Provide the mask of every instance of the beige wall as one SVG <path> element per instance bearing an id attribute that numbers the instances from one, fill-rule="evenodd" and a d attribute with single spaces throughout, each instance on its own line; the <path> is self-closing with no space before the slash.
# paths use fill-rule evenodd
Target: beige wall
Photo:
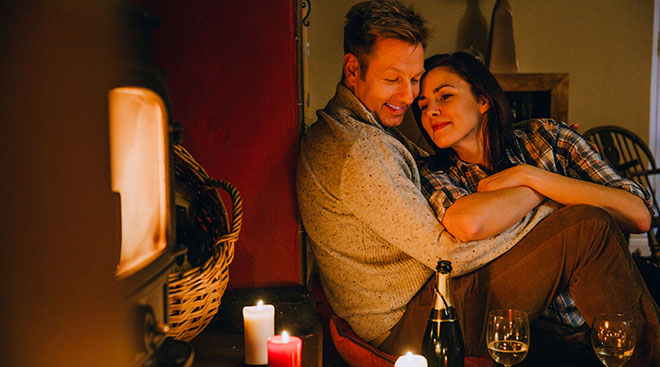
<path id="1" fill-rule="evenodd" d="M 515 41 L 520 72 L 560 72 L 569 74 L 569 123 L 579 122 L 581 131 L 597 125 L 614 124 L 628 127 L 648 142 L 652 49 L 653 1 L 649 0 L 509 0 L 514 16 Z M 310 27 L 306 29 L 309 52 L 306 71 L 308 92 L 306 104 L 306 123 L 310 124 L 316 119 L 315 111 L 323 107 L 332 96 L 341 72 L 342 52 L 342 30 L 345 12 L 358 0 L 312 0 L 312 10 L 309 18 Z M 413 0 L 412 5 L 423 14 L 433 29 L 434 37 L 427 48 L 427 55 L 455 50 L 459 41 L 459 25 L 466 11 L 468 0 Z M 468 28 L 488 29 L 495 0 L 473 0 L 478 3 L 485 26 Z"/>

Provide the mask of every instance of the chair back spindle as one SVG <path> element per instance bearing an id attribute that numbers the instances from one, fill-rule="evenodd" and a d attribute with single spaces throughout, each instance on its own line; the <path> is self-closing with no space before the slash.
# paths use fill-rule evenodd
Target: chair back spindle
<path id="1" fill-rule="evenodd" d="M 648 191 L 651 195 L 655 213 L 652 218 L 651 228 L 647 234 L 652 260 L 660 266 L 660 245 L 657 240 L 658 230 L 660 226 L 660 208 L 655 193 L 654 181 L 650 180 L 652 176 L 659 173 L 655 160 L 650 150 L 644 141 L 632 132 L 619 126 L 601 126 L 587 130 L 582 136 L 595 145 L 604 159 L 611 164 L 620 175 L 637 183 Z"/>

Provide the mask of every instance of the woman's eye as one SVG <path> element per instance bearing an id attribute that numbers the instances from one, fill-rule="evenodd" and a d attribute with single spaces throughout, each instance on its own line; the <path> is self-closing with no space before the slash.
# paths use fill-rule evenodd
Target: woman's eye
<path id="1" fill-rule="evenodd" d="M 395 83 L 399 80 L 395 78 L 395 79 L 386 78 L 385 80 L 388 82 L 393 83 Z"/>
<path id="2" fill-rule="evenodd" d="M 427 108 L 427 105 L 419 105 L 420 110 L 423 111 Z"/>
<path id="3" fill-rule="evenodd" d="M 452 97 L 452 94 L 445 94 L 441 96 L 440 95 L 440 100 L 444 101 L 447 100 Z"/>

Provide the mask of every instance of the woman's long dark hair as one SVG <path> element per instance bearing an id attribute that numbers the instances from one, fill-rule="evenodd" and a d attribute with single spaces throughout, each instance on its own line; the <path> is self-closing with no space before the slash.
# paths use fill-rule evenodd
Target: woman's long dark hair
<path id="1" fill-rule="evenodd" d="M 495 172 L 502 170 L 508 166 L 505 149 L 511 145 L 513 135 L 513 115 L 507 99 L 499 84 L 483 63 L 468 53 L 462 52 L 457 52 L 450 54 L 435 55 L 426 59 L 424 64 L 426 72 L 422 78 L 422 83 L 430 70 L 440 67 L 446 67 L 466 81 L 471 87 L 471 91 L 476 98 L 484 97 L 488 102 L 489 106 L 482 129 L 484 140 L 485 156 L 487 168 Z M 431 159 L 432 169 L 446 169 L 450 161 L 450 157 L 456 153 L 450 148 L 442 149 L 437 147 L 422 125 L 421 120 L 421 111 L 416 99 L 412 106 L 412 110 L 419 127 L 423 135 L 435 150 L 435 154 Z"/>

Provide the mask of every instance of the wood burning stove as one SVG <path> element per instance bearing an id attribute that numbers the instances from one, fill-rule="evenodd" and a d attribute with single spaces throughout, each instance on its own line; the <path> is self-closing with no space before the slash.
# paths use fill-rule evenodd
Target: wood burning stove
<path id="1" fill-rule="evenodd" d="M 119 195 L 121 204 L 121 255 L 116 271 L 116 277 L 125 301 L 129 304 L 133 335 L 129 343 L 133 349 L 131 366 L 188 366 L 192 364 L 192 347 L 186 343 L 168 339 L 168 297 L 167 277 L 175 266 L 175 257 L 183 251 L 176 246 L 172 157 L 172 146 L 169 96 L 162 72 L 151 66 L 151 29 L 156 23 L 147 13 L 135 7 L 125 8 L 124 38 L 132 50 L 132 57 L 120 66 L 118 85 L 108 92 L 112 190 Z"/>
<path id="2" fill-rule="evenodd" d="M 127 302 L 131 304 L 131 310 L 134 327 L 133 345 L 135 349 L 132 364 L 136 366 L 144 365 L 165 339 L 168 330 L 167 309 L 167 276 L 173 267 L 174 235 L 173 229 L 171 177 L 170 169 L 171 153 L 167 113 L 163 99 L 153 90 L 139 86 L 125 86 L 112 89 L 109 94 L 110 139 L 112 190 L 120 195 L 121 209 L 121 255 L 116 274 Z"/>
<path id="3" fill-rule="evenodd" d="M 3 87 L 1 102 L 3 114 L 2 151 L 2 227 L 3 240 L 1 261 L 4 277 L 1 319 L 3 328 L 0 338 L 0 366 L 70 366 L 75 367 L 158 366 L 160 350 L 177 351 L 169 360 L 181 360 L 183 366 L 191 357 L 189 345 L 168 341 L 164 334 L 167 323 L 167 275 L 174 265 L 176 250 L 172 209 L 169 130 L 169 98 L 160 74 L 152 68 L 149 47 L 152 22 L 140 9 L 124 7 L 124 0 L 95 1 L 59 1 L 2 2 L 0 14 L 5 55 L 0 62 L 0 77 Z M 120 138 L 108 136 L 116 129 L 129 131 Z M 108 119 L 128 125 L 113 124 L 109 130 Z"/>

